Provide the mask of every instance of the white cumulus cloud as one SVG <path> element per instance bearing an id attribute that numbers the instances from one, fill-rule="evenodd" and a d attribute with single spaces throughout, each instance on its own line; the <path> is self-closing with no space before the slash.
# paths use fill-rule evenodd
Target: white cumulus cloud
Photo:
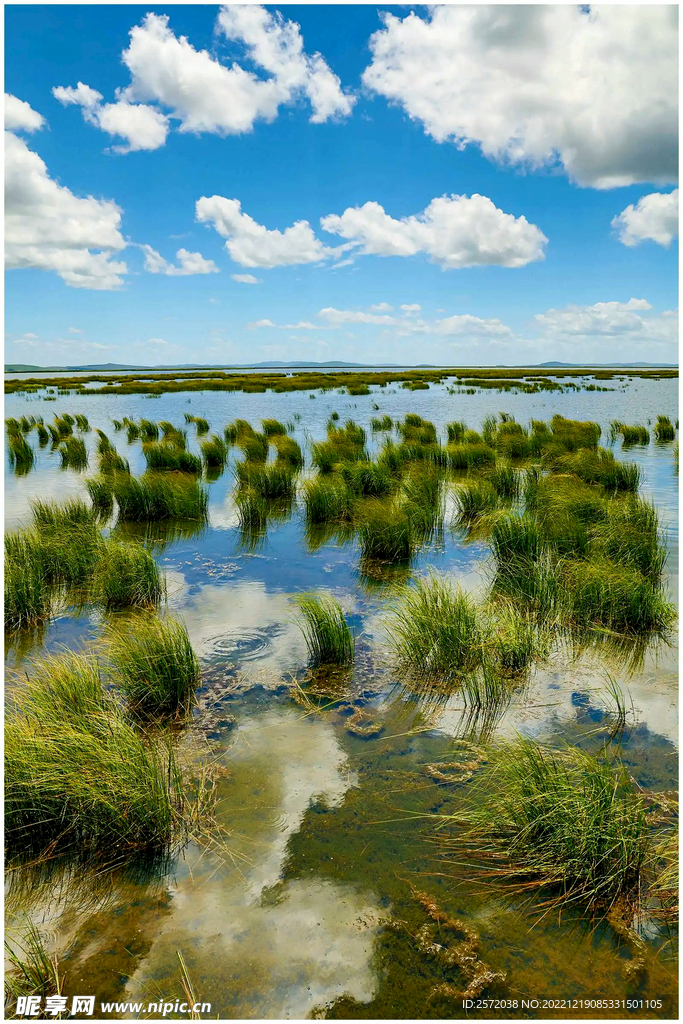
<path id="1" fill-rule="evenodd" d="M 313 263 L 324 259 L 333 252 L 317 239 L 307 220 L 298 221 L 284 230 L 268 229 L 243 212 L 239 201 L 216 195 L 210 197 L 201 197 L 196 204 L 197 221 L 212 224 L 220 235 L 227 239 L 226 248 L 234 261 L 246 267 L 272 268 L 277 266 Z"/>
<path id="2" fill-rule="evenodd" d="M 170 265 L 151 245 L 144 244 L 140 246 L 145 254 L 145 270 L 151 273 L 172 276 L 186 276 L 218 272 L 219 269 L 212 260 L 207 260 L 198 253 L 192 253 L 183 248 L 177 250 L 176 257 L 179 262 L 179 266 Z"/>
<path id="3" fill-rule="evenodd" d="M 5 128 L 10 131 L 16 131 L 20 130 L 32 132 L 41 128 L 44 123 L 44 118 L 27 103 L 13 95 L 5 93 L 4 98 L 5 122 Z"/>
<path id="4" fill-rule="evenodd" d="M 113 259 L 113 254 L 127 246 L 120 232 L 121 210 L 113 201 L 97 199 L 93 197 L 79 198 L 66 187 L 51 179 L 44 161 L 15 134 L 5 132 L 5 169 L 6 191 L 5 224 L 6 265 L 8 269 L 31 268 L 54 271 L 70 286 L 98 290 L 114 290 L 123 284 L 122 276 L 127 270 L 126 264 Z"/>
<path id="5" fill-rule="evenodd" d="M 64 105 L 74 104 L 82 107 L 84 119 L 113 136 L 118 136 L 126 140 L 126 145 L 113 147 L 116 152 L 123 153 L 144 150 L 154 150 L 164 145 L 169 128 L 168 118 L 158 110 L 148 105 L 132 103 L 120 98 L 116 103 L 101 104 L 102 94 L 78 81 L 77 87 L 54 87 L 52 93 Z"/>
<path id="6" fill-rule="evenodd" d="M 57 87 L 52 91 L 61 102 L 81 105 L 85 119 L 111 134 L 127 139 L 126 147 L 116 147 L 119 152 L 156 149 L 164 145 L 172 121 L 176 121 L 180 132 L 227 134 L 250 132 L 257 120 L 274 121 L 281 106 L 306 98 L 312 109 L 311 122 L 319 123 L 350 114 L 355 99 L 342 91 L 340 82 L 320 54 L 306 55 L 299 25 L 257 5 L 228 5 L 220 8 L 215 33 L 245 47 L 245 57 L 269 76 L 257 75 L 233 61 L 228 67 L 206 50 L 196 50 L 185 36 L 177 37 L 169 26 L 169 15 L 147 13 L 141 23 L 131 29 L 129 46 L 122 54 L 122 61 L 132 75 L 130 85 L 117 91 L 117 102 L 101 105 L 102 95 L 80 82 L 77 87 Z"/>
<path id="7" fill-rule="evenodd" d="M 612 220 L 611 225 L 618 233 L 619 240 L 626 245 L 632 247 L 645 240 L 652 240 L 667 248 L 678 234 L 678 188 L 670 193 L 652 193 L 641 198 L 636 205 L 631 204 Z"/>
<path id="8" fill-rule="evenodd" d="M 399 105 L 438 142 L 451 141 L 461 148 L 474 142 L 489 159 L 536 168 L 560 161 L 570 178 L 582 186 L 609 188 L 641 182 L 668 183 L 677 182 L 678 148 L 677 9 L 675 5 L 594 6 L 566 5 L 456 5 L 434 6 L 424 18 L 412 12 L 403 18 L 385 12 L 384 26 L 369 39 L 373 60 L 362 76 L 365 86 Z"/>
<path id="9" fill-rule="evenodd" d="M 381 302 L 370 306 L 369 310 L 373 312 L 390 312 L 394 309 L 391 305 L 385 302 Z"/>
<path id="10" fill-rule="evenodd" d="M 534 317 L 543 334 L 554 340 L 581 339 L 620 339 L 624 341 L 661 342 L 671 342 L 676 338 L 677 324 L 676 317 L 652 314 L 652 306 L 647 300 L 631 298 L 628 302 L 607 301 L 588 306 L 570 305 L 562 309 L 551 309 Z"/>
<path id="11" fill-rule="evenodd" d="M 385 256 L 409 256 L 423 252 L 444 269 L 488 265 L 520 267 L 544 257 L 543 248 L 547 240 L 539 228 L 528 222 L 524 216 L 518 217 L 503 212 L 487 197 L 475 194 L 470 197 L 457 195 L 434 198 L 421 215 L 393 219 L 378 202 L 367 202 L 362 207 L 348 208 L 339 216 L 333 214 L 320 218 L 323 229 L 347 239 L 362 254 Z"/>

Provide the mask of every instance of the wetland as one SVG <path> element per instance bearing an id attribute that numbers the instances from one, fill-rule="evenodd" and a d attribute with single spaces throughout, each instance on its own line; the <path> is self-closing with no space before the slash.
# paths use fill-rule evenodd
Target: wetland
<path id="1" fill-rule="evenodd" d="M 6 926 L 9 943 L 7 1014 L 21 993 L 93 993 L 98 1004 L 183 999 L 191 989 L 216 1018 L 671 1018 L 677 1014 L 677 382 L 672 371 L 467 371 L 356 373 L 177 377 L 11 379 L 6 400 Z"/>

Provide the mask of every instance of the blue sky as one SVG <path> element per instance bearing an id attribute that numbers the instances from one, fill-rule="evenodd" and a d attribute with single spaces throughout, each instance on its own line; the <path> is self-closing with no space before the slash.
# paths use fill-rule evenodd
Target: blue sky
<path id="1" fill-rule="evenodd" d="M 6 166 L 8 175 L 6 309 L 6 361 L 46 364 L 102 362 L 227 364 L 275 359 L 347 360 L 454 365 L 566 361 L 677 361 L 677 32 L 675 7 L 571 8 L 320 6 L 6 6 Z"/>

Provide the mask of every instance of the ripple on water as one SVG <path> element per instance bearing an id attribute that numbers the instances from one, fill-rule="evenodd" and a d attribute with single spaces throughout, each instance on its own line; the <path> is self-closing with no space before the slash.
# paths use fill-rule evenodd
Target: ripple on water
<path id="1" fill-rule="evenodd" d="M 207 660 L 226 659 L 240 662 L 256 660 L 270 653 L 272 649 L 273 640 L 284 631 L 277 623 L 269 626 L 260 628 L 225 630 L 215 637 L 207 638 L 205 642 L 207 654 Z"/>

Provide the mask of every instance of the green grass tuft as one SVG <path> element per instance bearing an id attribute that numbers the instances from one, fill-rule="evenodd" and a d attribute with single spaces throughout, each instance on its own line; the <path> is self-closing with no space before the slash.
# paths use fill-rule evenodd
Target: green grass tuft
<path id="1" fill-rule="evenodd" d="M 637 902 L 643 873 L 650 851 L 651 841 L 643 803 L 622 765 L 605 762 L 575 747 L 555 752 L 527 739 L 520 738 L 499 748 L 495 760 L 480 779 L 480 789 L 489 792 L 482 804 L 467 817 L 472 828 L 455 842 L 467 846 L 476 856 L 493 857 L 498 866 L 497 875 L 507 881 L 508 892 L 517 896 L 534 889 L 547 890 L 555 905 L 581 903 L 589 909 L 607 910 L 621 898 Z"/>
<path id="2" fill-rule="evenodd" d="M 129 607 L 154 607 L 165 595 L 165 584 L 155 560 L 147 550 L 138 544 L 119 542 L 109 538 L 104 544 L 95 567 L 91 588 L 91 595 L 108 610 L 117 610 Z"/>
<path id="3" fill-rule="evenodd" d="M 194 702 L 201 675 L 199 662 L 194 652 L 185 626 L 179 621 L 143 616 L 109 627 L 105 633 L 106 652 L 115 674 L 115 683 L 123 693 L 133 713 L 147 717 L 162 717 L 184 715 L 188 713 Z"/>
<path id="4" fill-rule="evenodd" d="M 446 581 L 432 575 L 418 581 L 414 587 L 409 589 L 397 607 L 387 626 L 387 631 L 393 652 L 399 664 L 413 674 L 434 681 L 452 682 L 479 666 L 482 655 L 482 643 L 476 610 L 471 598 L 459 590 L 453 590 Z"/>
<path id="5" fill-rule="evenodd" d="M 341 607 L 335 599 L 328 595 L 301 594 L 296 597 L 296 603 L 303 615 L 303 620 L 300 625 L 308 647 L 311 664 L 315 666 L 331 664 L 345 666 L 354 663 L 355 639 L 346 621 Z"/>

